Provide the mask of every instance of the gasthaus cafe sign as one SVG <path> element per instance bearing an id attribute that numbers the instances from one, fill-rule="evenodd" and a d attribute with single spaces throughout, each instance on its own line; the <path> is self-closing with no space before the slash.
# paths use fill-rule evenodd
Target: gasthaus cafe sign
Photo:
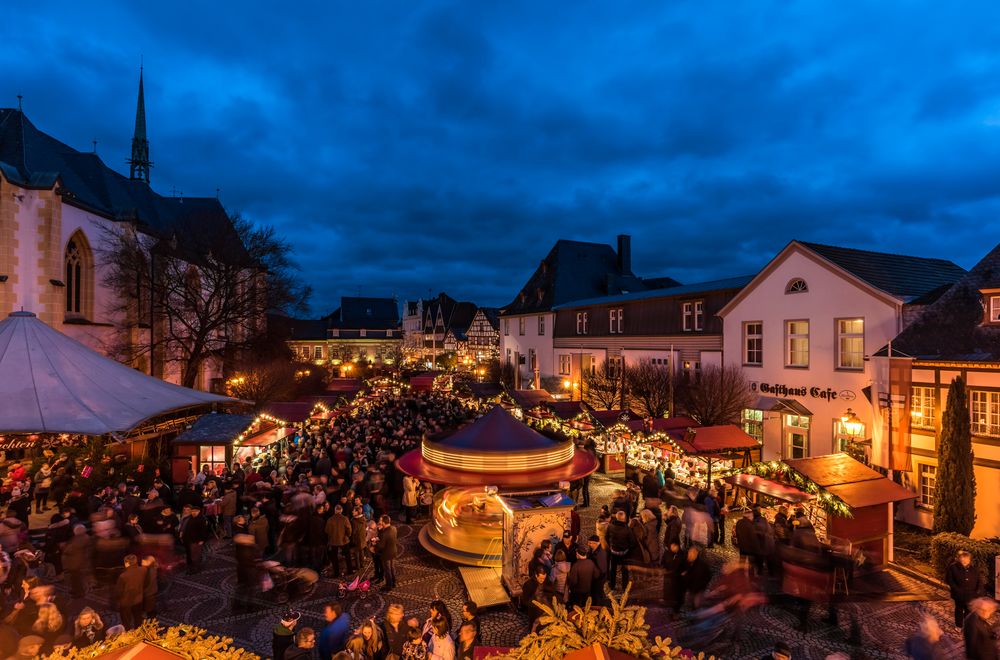
<path id="1" fill-rule="evenodd" d="M 750 383 L 750 390 L 755 393 L 765 394 L 784 398 L 788 397 L 811 398 L 829 401 L 837 400 L 850 401 L 856 399 L 856 394 L 851 390 L 843 390 L 837 391 L 829 387 L 813 386 L 806 386 L 796 387 L 783 384 L 775 384 L 755 381 Z"/>

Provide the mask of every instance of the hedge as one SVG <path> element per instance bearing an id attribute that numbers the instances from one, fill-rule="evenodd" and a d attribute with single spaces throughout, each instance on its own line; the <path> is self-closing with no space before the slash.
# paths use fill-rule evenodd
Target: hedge
<path id="1" fill-rule="evenodd" d="M 957 533 L 945 532 L 933 536 L 931 542 L 931 560 L 938 572 L 940 577 L 944 577 L 947 567 L 954 558 L 957 552 L 964 549 L 971 553 L 974 562 L 978 567 L 984 578 L 988 595 L 992 595 L 994 591 L 994 569 L 996 556 L 1000 555 L 1000 545 L 988 541 L 976 540 Z"/>

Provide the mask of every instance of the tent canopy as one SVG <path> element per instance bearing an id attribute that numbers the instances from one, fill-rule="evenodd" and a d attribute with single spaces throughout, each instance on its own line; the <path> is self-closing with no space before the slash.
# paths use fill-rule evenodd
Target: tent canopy
<path id="1" fill-rule="evenodd" d="M 184 409 L 207 404 L 236 401 L 231 398 L 181 387 L 144 374 L 104 356 L 50 327 L 28 312 L 13 312 L 0 323 L 0 389 L 0 433 L 70 433 L 92 435 L 128 432 L 150 418 Z"/>
<path id="2" fill-rule="evenodd" d="M 495 406 L 492 410 L 473 422 L 468 424 L 452 434 L 437 441 L 441 445 L 452 448 L 478 451 L 503 453 L 515 450 L 544 450 L 559 445 L 559 441 L 540 434 L 517 420 L 500 406 Z"/>

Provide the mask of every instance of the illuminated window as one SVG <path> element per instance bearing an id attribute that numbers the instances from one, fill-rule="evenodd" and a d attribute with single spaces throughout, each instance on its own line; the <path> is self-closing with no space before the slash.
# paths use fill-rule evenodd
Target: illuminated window
<path id="1" fill-rule="evenodd" d="M 861 317 L 853 319 L 837 319 L 837 348 L 837 368 L 841 369 L 862 370 L 864 366 L 864 321 Z"/>
<path id="2" fill-rule="evenodd" d="M 747 434 L 756 439 L 759 443 L 763 443 L 763 429 L 764 413 L 762 410 L 750 409 L 744 409 L 742 412 L 742 427 Z"/>
<path id="3" fill-rule="evenodd" d="M 323 358 L 323 349 L 322 345 L 316 345 L 314 348 L 313 358 L 319 360 Z"/>
<path id="4" fill-rule="evenodd" d="M 579 312 L 576 316 L 576 324 L 577 334 L 588 334 L 589 316 L 587 312 Z"/>
<path id="5" fill-rule="evenodd" d="M 217 475 L 221 473 L 226 464 L 226 446 L 200 446 L 200 466 L 209 465 L 212 473 Z"/>
<path id="6" fill-rule="evenodd" d="M 683 331 L 687 332 L 692 331 L 694 327 L 693 320 L 693 303 L 689 302 L 684 302 L 682 306 Z"/>
<path id="7" fill-rule="evenodd" d="M 609 376 L 617 378 L 617 377 L 621 376 L 623 369 L 623 359 L 619 356 L 607 357 L 608 365 L 607 371 Z"/>
<path id="8" fill-rule="evenodd" d="M 694 301 L 694 328 L 697 332 L 703 330 L 704 324 L 704 305 L 703 301 Z"/>
<path id="9" fill-rule="evenodd" d="M 785 458 L 795 459 L 808 457 L 809 451 L 809 434 L 810 418 L 806 416 L 787 414 L 783 416 L 784 420 L 784 429 L 786 441 Z"/>
<path id="10" fill-rule="evenodd" d="M 934 388 L 918 386 L 913 386 L 911 400 L 911 426 L 918 428 L 924 428 L 931 429 L 935 428 L 935 411 Z"/>
<path id="11" fill-rule="evenodd" d="M 572 363 L 572 356 L 567 354 L 559 354 L 559 375 L 571 375 Z"/>
<path id="12" fill-rule="evenodd" d="M 609 334 L 623 334 L 623 308 L 609 309 Z"/>
<path id="13" fill-rule="evenodd" d="M 786 337 L 786 357 L 785 362 L 786 366 L 795 367 L 808 367 L 809 363 L 809 321 L 805 320 L 785 321 Z"/>
<path id="14" fill-rule="evenodd" d="M 763 325 L 761 321 L 753 321 L 743 323 L 744 341 L 744 364 L 750 366 L 761 366 L 763 359 L 763 342 L 762 329 Z"/>
<path id="15" fill-rule="evenodd" d="M 928 508 L 933 508 L 935 500 L 936 476 L 937 466 L 928 464 L 918 464 L 918 506 Z"/>
<path id="16" fill-rule="evenodd" d="M 1000 323 L 1000 295 L 991 295 L 989 299 L 989 320 L 993 323 Z"/>
<path id="17" fill-rule="evenodd" d="M 1000 392 L 982 391 L 972 390 L 971 395 L 971 429 L 974 434 L 987 436 L 1000 437 Z"/>

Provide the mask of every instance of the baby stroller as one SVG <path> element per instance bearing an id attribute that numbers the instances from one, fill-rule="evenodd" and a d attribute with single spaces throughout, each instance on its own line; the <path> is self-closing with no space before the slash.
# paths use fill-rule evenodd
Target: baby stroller
<path id="1" fill-rule="evenodd" d="M 305 598 L 312 594 L 319 580 L 319 574 L 312 569 L 296 567 L 285 567 L 278 562 L 272 560 L 260 562 L 259 567 L 261 571 L 261 588 L 263 592 L 273 591 L 276 602 L 285 603 L 294 597 Z"/>
<path id="2" fill-rule="evenodd" d="M 349 593 L 357 593 L 361 599 L 366 599 L 372 590 L 371 580 L 369 576 L 374 567 L 373 561 L 369 559 L 364 568 L 350 581 L 342 581 L 338 582 L 338 596 L 342 601 Z"/>

